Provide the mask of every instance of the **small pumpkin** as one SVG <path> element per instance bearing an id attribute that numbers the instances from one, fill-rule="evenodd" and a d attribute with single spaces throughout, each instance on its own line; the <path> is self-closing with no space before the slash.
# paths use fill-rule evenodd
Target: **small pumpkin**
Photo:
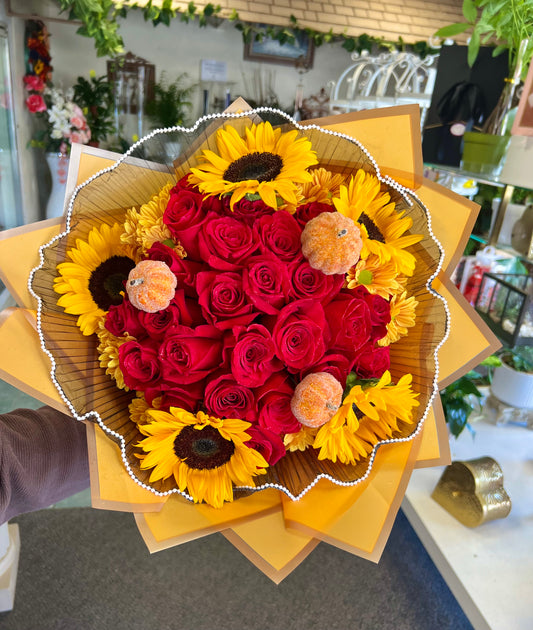
<path id="1" fill-rule="evenodd" d="M 332 375 L 325 372 L 308 374 L 296 387 L 291 402 L 291 410 L 293 414 L 300 423 L 309 427 L 320 427 L 333 417 L 342 403 L 343 387 L 339 381 Z"/>
<path id="2" fill-rule="evenodd" d="M 308 221 L 301 235 L 302 253 L 312 267 L 321 271 L 326 275 L 341 274 L 345 273 L 358 262 L 362 246 L 362 241 L 359 228 L 354 221 L 338 212 L 322 212 L 316 217 Z"/>
<path id="3" fill-rule="evenodd" d="M 126 284 L 126 290 L 131 303 L 137 309 L 150 313 L 155 313 L 168 307 L 175 294 L 175 290 L 177 285 L 177 278 L 165 262 L 153 260 L 140 261 L 130 272 Z"/>

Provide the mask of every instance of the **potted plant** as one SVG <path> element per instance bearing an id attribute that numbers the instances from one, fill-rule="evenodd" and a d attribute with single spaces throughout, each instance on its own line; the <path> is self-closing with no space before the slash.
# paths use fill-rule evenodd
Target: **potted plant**
<path id="1" fill-rule="evenodd" d="M 171 127 L 185 124 L 191 112 L 192 104 L 189 99 L 195 87 L 194 85 L 187 85 L 188 74 L 184 73 L 180 74 L 174 81 L 169 82 L 165 74 L 166 73 L 162 73 L 160 81 L 154 85 L 154 98 L 146 102 L 146 106 L 145 111 L 154 129 Z"/>
<path id="2" fill-rule="evenodd" d="M 490 42 L 497 44 L 494 50 L 494 56 L 508 50 L 509 67 L 508 78 L 497 105 L 484 124 L 482 132 L 467 132 L 464 137 L 465 145 L 463 156 L 463 169 L 472 170 L 491 171 L 490 165 L 487 169 L 475 167 L 479 163 L 478 150 L 480 146 L 491 154 L 488 158 L 493 166 L 499 164 L 507 149 L 509 142 L 509 113 L 513 105 L 513 100 L 518 83 L 525 76 L 533 54 L 533 0 L 463 0 L 463 14 L 466 22 L 449 25 L 438 30 L 436 36 L 443 38 L 453 37 L 471 30 L 468 46 L 468 62 L 471 67 L 477 58 L 481 45 Z M 472 141 L 477 145 L 474 154 L 469 146 Z"/>
<path id="3" fill-rule="evenodd" d="M 528 409 L 533 409 L 533 348 L 523 347 L 519 350 L 507 348 L 501 352 L 501 365 L 494 369 L 491 385 L 491 392 L 497 399 L 506 404 L 513 407 Z"/>
<path id="4" fill-rule="evenodd" d="M 91 138 L 90 145 L 97 147 L 111 134 L 116 132 L 113 120 L 113 92 L 112 87 L 108 81 L 106 76 L 96 77 L 95 72 L 91 70 L 89 81 L 82 77 L 78 77 L 77 82 L 74 86 L 74 99 L 82 109 L 86 117 L 89 126 L 91 130 Z"/>

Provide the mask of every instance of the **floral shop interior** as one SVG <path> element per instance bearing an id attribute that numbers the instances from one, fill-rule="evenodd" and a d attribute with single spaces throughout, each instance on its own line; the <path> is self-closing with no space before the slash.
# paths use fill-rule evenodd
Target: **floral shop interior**
<path id="1" fill-rule="evenodd" d="M 533 618 L 533 228 L 533 0 L 254 0 L 220 0 L 220 4 L 171 0 L 0 0 L 0 627 L 7 629 L 202 629 L 530 630 Z"/>

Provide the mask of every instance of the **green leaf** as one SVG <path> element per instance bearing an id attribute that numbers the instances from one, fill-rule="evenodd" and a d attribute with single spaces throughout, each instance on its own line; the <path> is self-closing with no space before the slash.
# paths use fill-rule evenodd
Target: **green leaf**
<path id="1" fill-rule="evenodd" d="M 473 0 L 463 0 L 463 4 L 462 8 L 463 14 L 467 22 L 472 24 L 476 21 L 477 17 L 477 8 Z"/>
<path id="2" fill-rule="evenodd" d="M 451 25 L 446 26 L 438 30 L 435 34 L 437 37 L 444 38 L 453 37 L 464 32 L 469 29 L 473 25 L 466 23 L 456 23 Z"/>
<path id="3" fill-rule="evenodd" d="M 469 66 L 472 67 L 476 60 L 479 52 L 480 44 L 480 36 L 477 30 L 474 30 L 471 37 L 470 41 L 468 45 L 468 51 L 467 58 Z"/>
<path id="4" fill-rule="evenodd" d="M 452 434 L 456 437 L 458 437 L 464 429 L 467 424 L 468 418 L 472 411 L 471 406 L 465 401 L 461 399 L 455 399 L 448 402 L 448 403 L 444 408 L 446 419 Z"/>

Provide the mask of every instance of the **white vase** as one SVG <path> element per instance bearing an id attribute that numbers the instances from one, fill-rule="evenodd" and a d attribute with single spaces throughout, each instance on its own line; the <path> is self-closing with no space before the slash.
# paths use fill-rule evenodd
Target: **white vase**
<path id="1" fill-rule="evenodd" d="M 494 396 L 509 406 L 521 408 L 533 409 L 533 374 L 523 372 L 519 372 L 502 363 L 500 367 L 495 368 L 491 385 L 491 391 Z"/>
<path id="2" fill-rule="evenodd" d="M 60 153 L 46 153 L 46 158 L 51 174 L 52 187 L 46 209 L 46 218 L 52 218 L 62 216 L 64 209 L 69 160 L 68 156 Z"/>

